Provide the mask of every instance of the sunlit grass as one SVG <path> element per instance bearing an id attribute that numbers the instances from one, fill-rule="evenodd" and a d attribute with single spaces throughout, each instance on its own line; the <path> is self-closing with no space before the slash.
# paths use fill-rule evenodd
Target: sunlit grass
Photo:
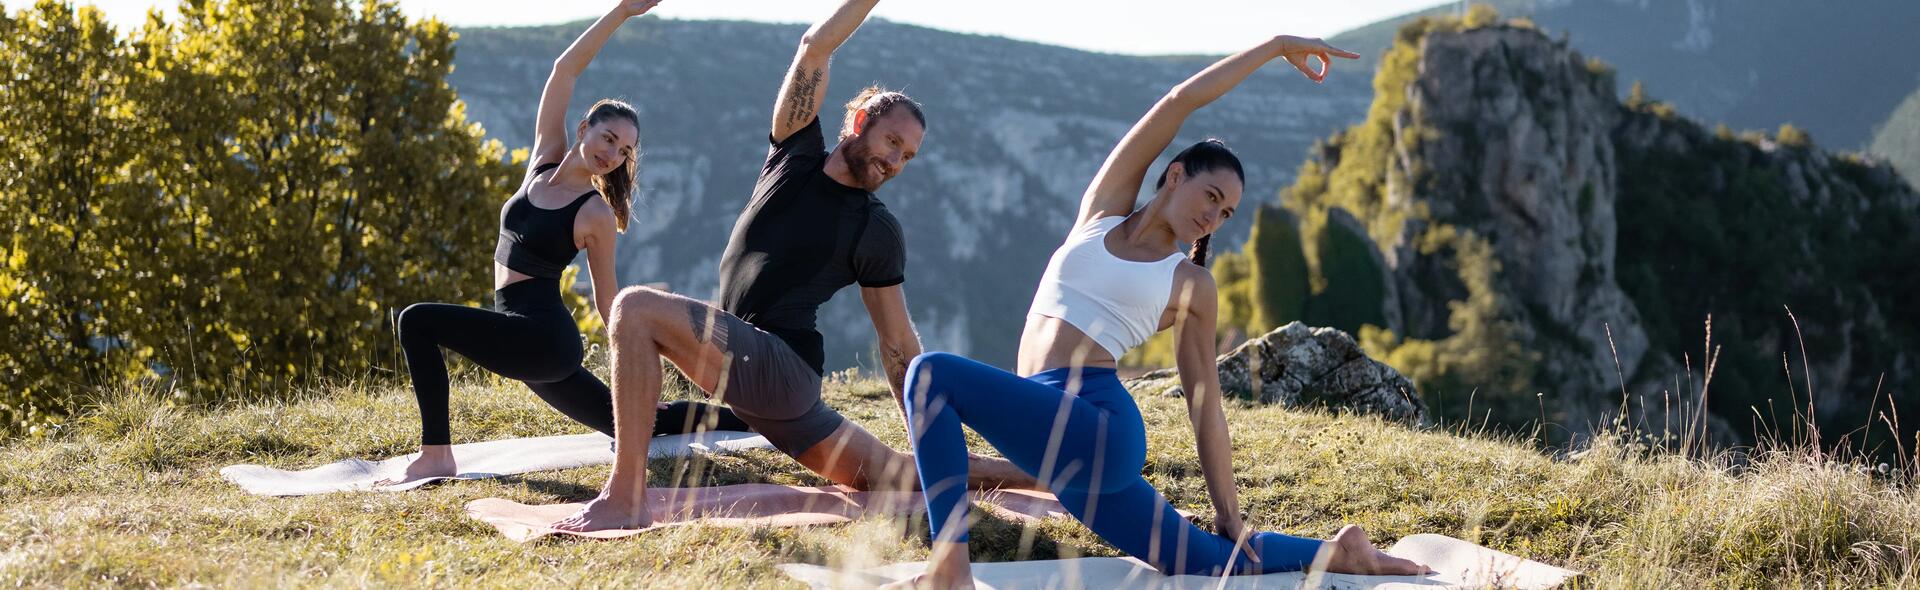
<path id="1" fill-rule="evenodd" d="M 583 500 L 594 494 L 606 476 L 606 466 L 448 484 L 404 494 L 339 494 L 299 498 L 249 497 L 218 477 L 217 468 L 242 461 L 302 468 L 351 456 L 377 457 L 409 452 L 417 439 L 417 413 L 405 387 L 342 385 L 298 394 L 286 401 L 207 409 L 168 407 L 160 396 L 126 390 L 55 438 L 8 442 L 0 456 L 0 586 L 345 586 L 448 585 L 506 587 L 573 584 L 662 587 L 796 587 L 772 567 L 785 561 L 859 567 L 926 558 L 925 523 L 885 518 L 808 529 L 675 528 L 612 542 L 549 539 L 522 546 L 463 515 L 464 502 L 490 496 L 537 503 Z M 1604 436 L 1574 459 L 1546 456 L 1520 441 L 1485 435 L 1416 430 L 1368 418 L 1232 404 L 1229 408 L 1241 500 L 1256 527 L 1307 536 L 1327 536 L 1345 522 L 1366 525 L 1383 544 L 1414 532 L 1447 534 L 1589 574 L 1584 587 L 1917 587 L 1913 548 L 1920 510 L 1913 491 L 1855 467 L 1788 450 L 1758 453 L 1735 470 L 1726 459 L 1693 460 L 1641 450 Z M 459 441 L 584 432 L 515 383 L 465 382 L 454 388 L 455 436 Z M 1211 517 L 1183 404 L 1174 398 L 1142 397 L 1140 403 L 1151 433 L 1147 476 L 1182 509 Z M 1065 520 L 1047 522 L 1030 535 L 1008 522 L 985 522 L 974 529 L 976 561 L 1117 554 L 1083 527 Z M 653 485 L 765 482 L 812 485 L 827 483 L 775 452 L 759 451 L 690 463 L 654 462 Z M 828 401 L 894 446 L 907 445 L 897 406 L 877 379 L 835 379 Z"/>

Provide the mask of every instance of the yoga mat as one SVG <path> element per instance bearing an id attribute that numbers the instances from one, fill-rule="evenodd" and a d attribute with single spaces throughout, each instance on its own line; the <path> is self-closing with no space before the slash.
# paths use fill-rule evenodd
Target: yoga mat
<path id="1" fill-rule="evenodd" d="M 1305 572 L 1278 573 L 1255 576 L 1206 577 L 1202 576 L 1164 576 L 1143 562 L 1132 558 L 1091 558 L 972 564 L 972 572 L 978 589 L 1079 588 L 1093 589 L 1132 588 L 1167 590 L 1260 589 L 1422 590 L 1499 588 L 1521 590 L 1545 590 L 1559 585 L 1580 573 L 1513 556 L 1441 534 L 1408 535 L 1386 552 L 1423 563 L 1438 573 L 1422 576 L 1369 576 L 1321 573 L 1310 587 Z M 925 563 L 912 561 L 845 573 L 812 564 L 783 564 L 777 568 L 817 590 L 832 588 L 868 588 L 908 578 L 924 571 Z"/>
<path id="2" fill-rule="evenodd" d="M 579 533 L 549 529 L 547 525 L 570 516 L 583 507 L 583 503 L 529 505 L 498 498 L 477 499 L 465 505 L 469 516 L 489 523 L 513 541 L 525 542 L 556 533 L 602 539 L 621 538 L 660 528 L 693 524 L 736 527 L 768 526 L 789 527 L 842 523 L 866 516 L 908 515 L 924 511 L 925 499 L 919 492 L 863 492 L 840 486 L 805 487 L 770 484 L 742 484 L 726 486 L 691 488 L 649 488 L 648 503 L 654 524 L 645 528 L 608 530 Z M 977 493 L 977 500 L 983 508 L 1006 520 L 1029 521 L 1068 514 L 1050 493 L 1028 490 L 999 490 Z"/>
<path id="3" fill-rule="evenodd" d="M 453 452 L 460 474 L 451 477 L 430 479 L 382 488 L 378 491 L 404 491 L 446 479 L 483 479 L 530 472 L 609 464 L 613 458 L 609 437 L 599 433 L 511 439 L 454 445 Z M 251 494 L 273 496 L 296 496 L 338 492 L 375 490 L 373 483 L 390 476 L 398 477 L 409 462 L 407 455 L 377 462 L 354 458 L 300 471 L 291 471 L 257 465 L 233 465 L 222 468 L 219 474 Z M 651 440 L 649 455 L 655 458 L 687 457 L 697 453 L 721 453 L 760 448 L 774 448 L 763 436 L 745 432 L 715 431 L 657 437 Z"/>

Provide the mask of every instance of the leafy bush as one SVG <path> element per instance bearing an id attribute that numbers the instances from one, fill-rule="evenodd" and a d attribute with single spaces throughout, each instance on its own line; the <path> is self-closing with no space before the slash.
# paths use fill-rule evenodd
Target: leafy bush
<path id="1" fill-rule="evenodd" d="M 447 83 L 455 34 L 440 22 L 409 22 L 392 2 L 236 0 L 182 3 L 177 22 L 154 19 L 121 37 L 91 8 L 43 0 L 0 20 L 0 147 L 10 153 L 0 191 L 0 225 L 10 229 L 0 296 L 9 306 L 0 327 L 0 370 L 11 382 L 0 394 L 0 416 L 11 429 L 30 429 L 72 410 L 95 386 L 145 378 L 166 382 L 177 397 L 198 401 L 279 391 L 289 382 L 356 376 L 399 365 L 389 314 L 418 300 L 478 303 L 490 290 L 488 252 L 499 200 L 513 190 L 522 157 L 484 139 Z"/>

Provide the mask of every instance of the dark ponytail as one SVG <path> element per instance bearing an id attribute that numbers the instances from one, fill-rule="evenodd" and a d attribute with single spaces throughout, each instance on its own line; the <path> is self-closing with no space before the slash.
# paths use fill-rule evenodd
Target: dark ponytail
<path id="1" fill-rule="evenodd" d="M 1180 163 L 1189 177 L 1220 167 L 1231 169 L 1244 185 L 1245 175 L 1243 166 L 1237 155 L 1220 140 L 1216 138 L 1209 138 L 1192 145 L 1175 155 L 1168 167 L 1173 163 Z M 1189 257 L 1197 265 L 1205 267 L 1209 258 L 1211 233 L 1194 241 Z M 1155 185 L 1156 190 L 1164 186 L 1167 179 L 1167 169 L 1164 168 Z"/>
<path id="2" fill-rule="evenodd" d="M 636 145 L 623 163 L 605 174 L 597 174 L 592 177 L 592 183 L 616 215 L 616 227 L 622 234 L 629 224 L 631 201 L 636 188 L 639 153 L 638 138 L 636 134 Z M 614 99 L 604 99 L 595 103 L 589 110 L 584 120 L 585 125 L 590 126 L 614 119 L 623 119 L 633 124 L 637 130 L 640 126 L 637 112 L 630 104 Z"/>
<path id="3" fill-rule="evenodd" d="M 1209 259 L 1211 234 L 1207 234 L 1197 239 L 1193 244 L 1189 254 L 1190 258 L 1194 264 L 1205 268 Z"/>

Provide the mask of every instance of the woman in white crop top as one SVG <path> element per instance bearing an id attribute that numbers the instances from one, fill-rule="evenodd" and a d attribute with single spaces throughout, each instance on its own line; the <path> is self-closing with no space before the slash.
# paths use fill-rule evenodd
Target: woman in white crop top
<path id="1" fill-rule="evenodd" d="M 967 447 L 960 425 L 970 426 L 1015 464 L 1049 486 L 1069 512 L 1110 543 L 1167 574 L 1220 575 L 1299 570 L 1320 562 L 1327 571 L 1369 574 L 1419 574 L 1425 566 L 1379 552 L 1357 526 L 1347 526 L 1328 541 L 1248 530 L 1240 515 L 1215 359 L 1216 286 L 1204 266 L 1209 238 L 1240 206 L 1244 175 L 1240 162 L 1222 142 L 1209 139 L 1182 150 L 1157 177 L 1152 199 L 1136 210 L 1136 197 L 1155 157 L 1171 143 L 1188 115 L 1221 96 L 1268 62 L 1283 57 L 1316 83 L 1323 80 L 1330 57 L 1358 58 L 1315 39 L 1281 36 L 1208 67 L 1162 97 L 1116 146 L 1087 190 L 1065 243 L 1055 252 L 1039 284 L 1022 337 L 1016 374 L 947 353 L 922 354 L 908 367 L 906 400 L 917 467 L 927 497 L 934 559 L 924 575 L 908 582 L 917 587 L 966 587 L 971 583 L 966 524 Z M 1211 534 L 1188 523 L 1143 478 L 1146 432 L 1137 407 L 1113 371 L 1119 357 L 1154 333 L 1175 328 L 1177 362 L 1215 515 Z M 1321 61 L 1318 71 L 1309 67 L 1310 57 Z M 1191 254 L 1183 256 L 1181 244 L 1192 244 Z"/>

